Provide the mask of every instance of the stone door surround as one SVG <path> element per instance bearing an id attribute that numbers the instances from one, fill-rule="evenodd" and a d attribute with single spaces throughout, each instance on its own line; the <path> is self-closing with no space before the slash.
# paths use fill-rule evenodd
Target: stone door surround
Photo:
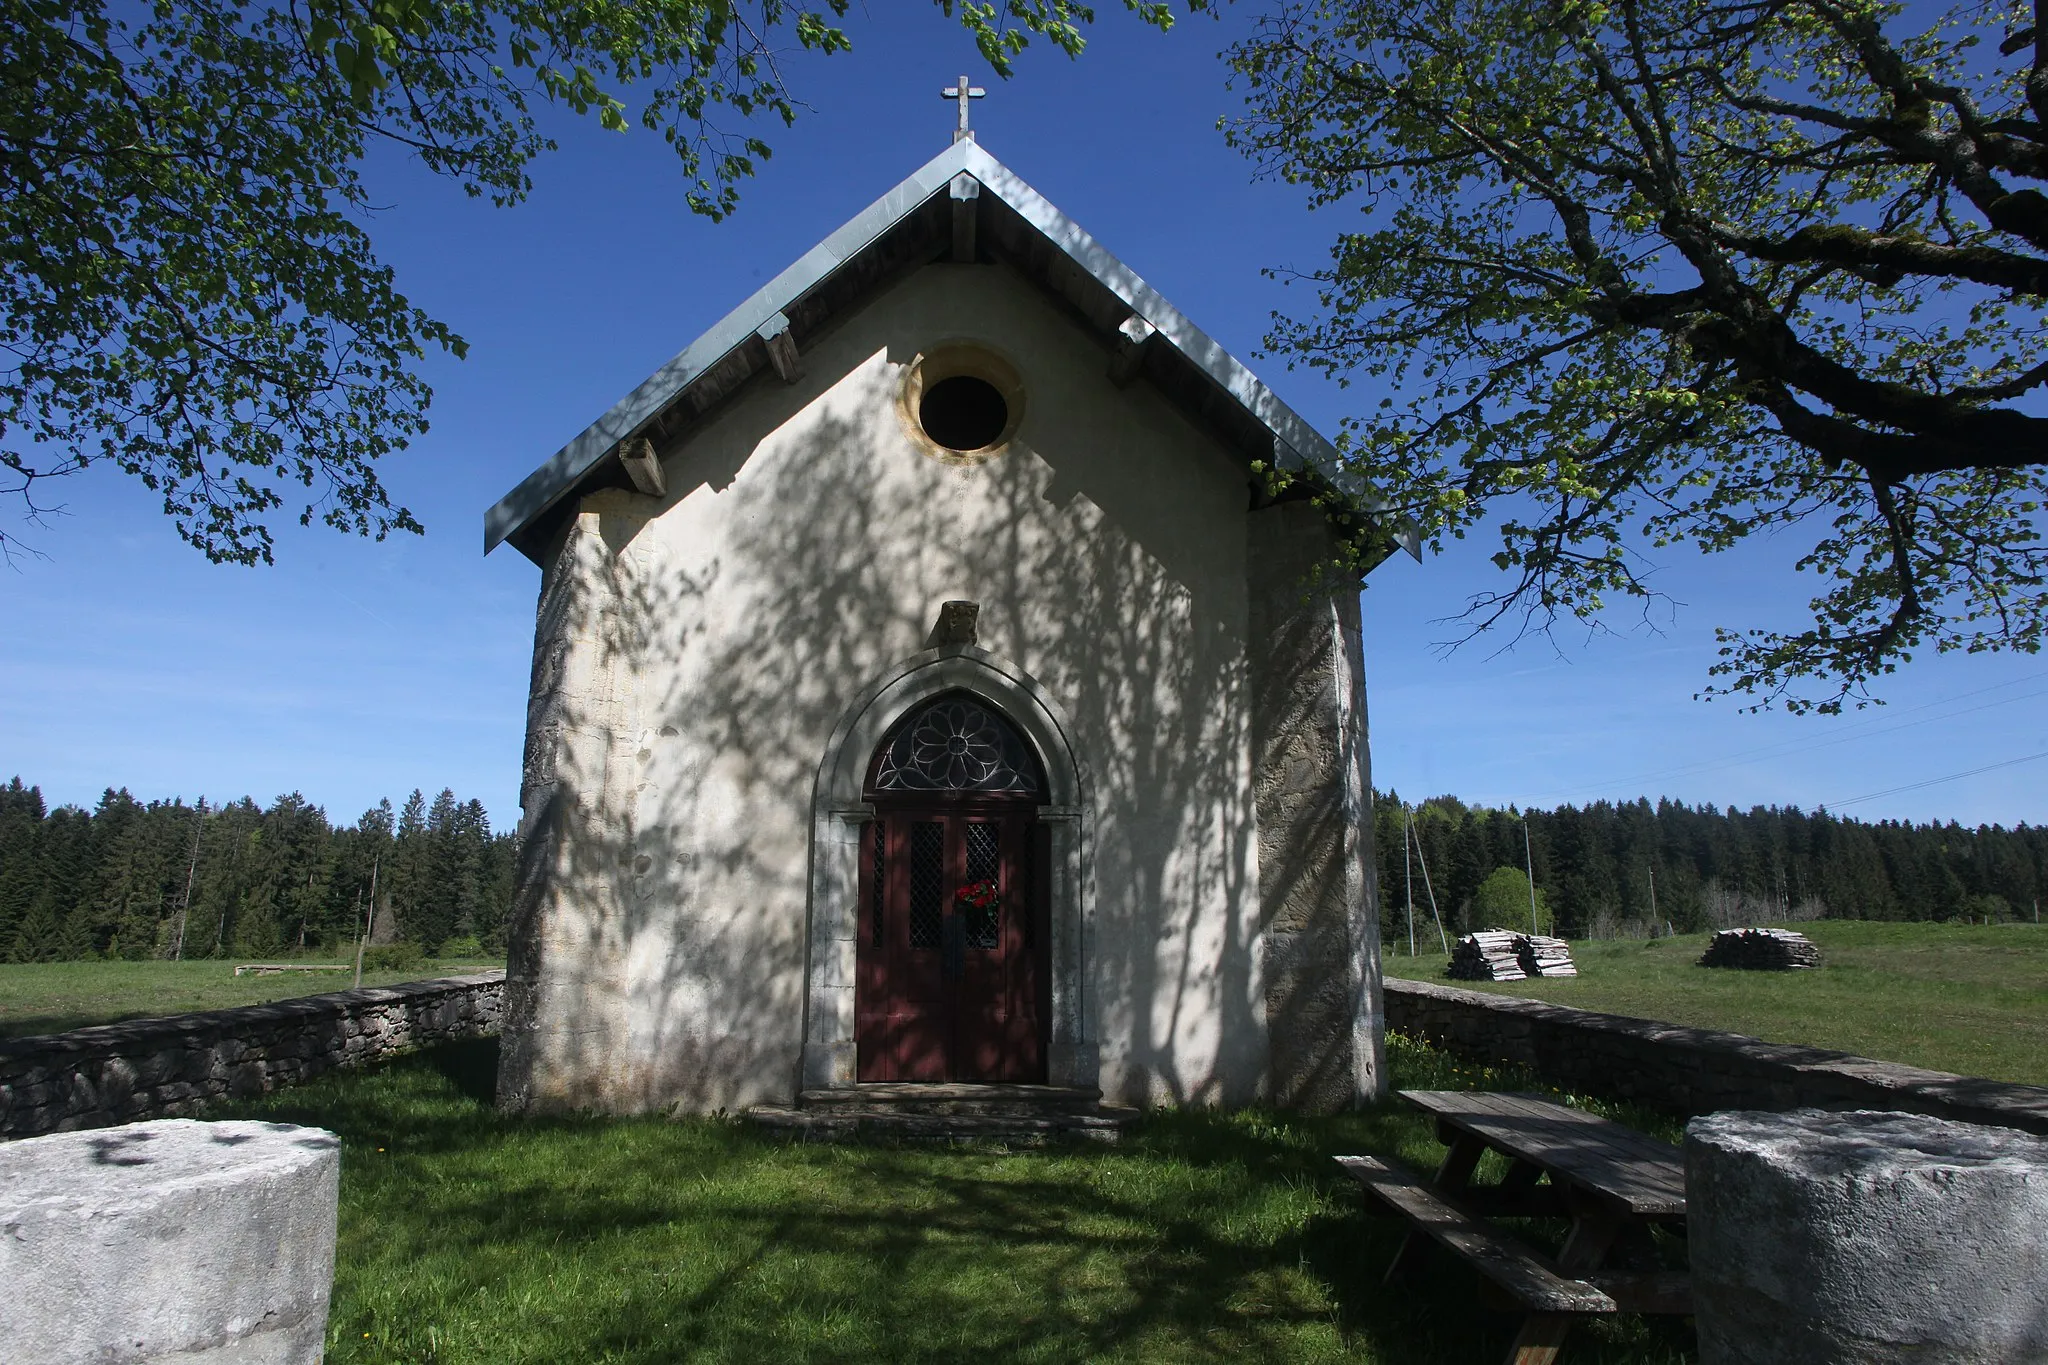
<path id="1" fill-rule="evenodd" d="M 853 701 L 828 741 L 814 787 L 804 1032 L 800 1084 L 802 1089 L 844 1088 L 856 1084 L 855 1005 L 858 866 L 861 827 L 875 812 L 862 796 L 869 762 L 886 733 L 909 711 L 943 692 L 966 691 L 1000 710 L 1036 748 L 1047 778 L 1047 801 L 1036 813 L 1051 839 L 1050 937 L 1051 1008 L 1046 1079 L 1054 1086 L 1095 1087 L 1099 1058 L 1087 972 L 1094 948 L 1087 891 L 1090 884 L 1092 815 L 1087 774 L 1076 748 L 1070 721 L 1038 682 L 1015 665 L 973 645 L 950 645 L 918 652 L 888 669 Z"/>

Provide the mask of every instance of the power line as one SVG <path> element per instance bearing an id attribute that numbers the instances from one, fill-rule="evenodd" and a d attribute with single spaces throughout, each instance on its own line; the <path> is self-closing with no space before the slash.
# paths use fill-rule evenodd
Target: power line
<path id="1" fill-rule="evenodd" d="M 1555 794 L 1566 799 L 1666 777 L 1692 774 L 1732 766 L 1747 759 L 1792 754 L 1890 734 L 1907 729 L 2037 697 L 2048 696 L 2048 690 L 2039 690 L 1945 713 L 1872 729 L 1891 716 L 1875 716 L 1857 726 L 1853 733 L 1839 734 L 1824 739 L 1783 741 L 1688 764 L 1557 790 Z M 2009 687 L 2048 678 L 2047 671 L 1924 703 L 1891 714 L 1902 715 L 1944 706 Z"/>
<path id="2" fill-rule="evenodd" d="M 1905 729 L 1955 718 L 2019 701 L 2047 695 L 2048 691 L 2035 691 L 1941 714 L 1872 729 L 1879 718 L 1864 722 L 1855 733 L 1841 734 L 1818 740 L 1782 741 L 1716 758 L 1642 774 L 1597 785 L 1611 787 L 1661 777 L 1707 771 L 1727 767 L 1751 758 L 1783 756 L 1891 734 Z M 1993 689 L 1987 688 L 1909 709 L 1904 714 L 1966 699 Z M 1585 787 L 1570 793 L 1575 795 L 1595 787 Z"/>
<path id="3" fill-rule="evenodd" d="M 1837 802 L 1824 803 L 1822 808 L 1831 810 L 1887 796 L 1913 791 L 1995 770 L 2048 758 L 2048 749 L 2038 753 L 1983 766 L 1966 771 L 1926 780 Z"/>

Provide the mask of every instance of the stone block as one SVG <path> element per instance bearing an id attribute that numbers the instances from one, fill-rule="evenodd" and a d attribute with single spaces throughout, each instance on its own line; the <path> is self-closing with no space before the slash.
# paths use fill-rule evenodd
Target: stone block
<path id="1" fill-rule="evenodd" d="M 1904 1113 L 1800 1110 L 1789 1113 L 1729 1112 L 1696 1119 L 1688 1126 L 1685 1151 L 1692 1278 L 1702 1365 L 2010 1365 L 2048 1360 L 2048 1186 L 2048 1140 L 2017 1132 Z"/>
<path id="2" fill-rule="evenodd" d="M 38 1107 L 48 1103 L 58 1095 L 60 1087 L 53 1081 L 45 1079 L 32 1084 L 17 1087 L 12 1091 L 13 1102 L 23 1107 Z"/>
<path id="3" fill-rule="evenodd" d="M 324 1130 L 274 1123 L 161 1120 L 119 1128 L 30 1138 L 0 1146 L 0 1342 L 8 1359 L 45 1365 L 303 1365 L 321 1359 L 334 1263 L 340 1140 Z"/>

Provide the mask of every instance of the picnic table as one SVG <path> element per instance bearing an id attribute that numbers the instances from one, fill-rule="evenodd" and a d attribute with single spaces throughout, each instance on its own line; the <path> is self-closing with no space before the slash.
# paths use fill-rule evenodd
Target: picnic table
<path id="1" fill-rule="evenodd" d="M 1403 1090 L 1399 1097 L 1436 1118 L 1439 1139 L 1449 1148 L 1432 1182 L 1369 1156 L 1338 1156 L 1335 1161 L 1379 1204 L 1411 1225 L 1385 1276 L 1391 1282 L 1411 1272 L 1424 1243 L 1433 1240 L 1481 1272 L 1488 1284 L 1527 1314 L 1508 1356 L 1510 1365 L 1552 1365 L 1578 1316 L 1618 1312 L 1690 1314 L 1690 1285 L 1684 1272 L 1611 1268 L 1609 1255 L 1632 1242 L 1643 1246 L 1653 1225 L 1681 1225 L 1685 1214 L 1684 1172 L 1679 1149 L 1606 1119 L 1530 1094 Z M 1571 1221 L 1563 1246 L 1554 1257 L 1543 1255 L 1508 1231 L 1486 1222 L 1489 1217 L 1563 1217 Z M 1488 1149 L 1504 1153 L 1510 1165 L 1498 1184 L 1474 1184 L 1472 1175 Z"/>

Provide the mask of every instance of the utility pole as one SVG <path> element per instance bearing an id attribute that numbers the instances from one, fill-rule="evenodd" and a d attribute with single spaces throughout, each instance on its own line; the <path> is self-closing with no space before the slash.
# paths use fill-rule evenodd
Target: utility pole
<path id="1" fill-rule="evenodd" d="M 233 902 L 233 897 L 224 895 L 221 900 L 221 912 L 217 926 L 216 939 L 209 956 L 219 957 L 222 953 L 225 941 L 225 927 Z M 228 874 L 232 885 L 240 871 L 242 844 L 239 840 L 230 840 Z"/>
<path id="2" fill-rule="evenodd" d="M 1411 958 L 1417 955 L 1414 928 L 1414 909 L 1412 893 L 1413 874 L 1412 827 L 1412 815 L 1404 801 L 1404 872 L 1406 884 L 1407 922 L 1408 939 Z M 2038 901 L 2036 916 L 2038 922 Z"/>
<path id="3" fill-rule="evenodd" d="M 188 875 L 181 904 L 174 945 L 173 961 L 181 961 L 192 890 L 203 830 L 204 810 L 205 802 L 203 796 L 198 799 L 195 817 L 195 831 L 191 855 L 188 864 Z"/>
<path id="4" fill-rule="evenodd" d="M 1534 936 L 1540 933 L 1536 895 L 1533 874 L 1533 859 L 1531 851 L 1528 823 L 1525 815 L 1523 820 L 1525 840 L 1525 865 L 1527 873 L 1530 893 L 1531 932 Z"/>
<path id="5" fill-rule="evenodd" d="M 217 926 L 216 938 L 211 955 L 216 957 L 220 955 L 224 944 L 225 924 L 228 917 L 231 902 L 230 898 L 223 896 L 221 903 L 222 907 L 220 916 Z M 231 873 L 234 864 L 231 859 Z"/>
<path id="6" fill-rule="evenodd" d="M 367 917 L 359 916 L 359 936 L 355 961 L 354 988 L 360 988 L 362 975 L 364 952 L 370 927 L 373 923 L 376 909 L 376 887 L 381 858 L 381 853 L 373 861 L 373 871 L 370 885 Z"/>
<path id="7" fill-rule="evenodd" d="M 1648 870 L 1649 894 L 1652 926 L 1660 918 L 1657 907 L 1654 874 L 1654 863 L 1650 863 Z"/>
<path id="8" fill-rule="evenodd" d="M 1425 889 L 1432 908 L 1432 913 L 1439 931 L 1440 943 L 1445 954 L 1449 954 L 1448 941 L 1434 894 L 1425 856 L 1422 850 L 1418 831 L 1415 840 L 1415 856 L 1420 863 L 1425 883 Z"/>

